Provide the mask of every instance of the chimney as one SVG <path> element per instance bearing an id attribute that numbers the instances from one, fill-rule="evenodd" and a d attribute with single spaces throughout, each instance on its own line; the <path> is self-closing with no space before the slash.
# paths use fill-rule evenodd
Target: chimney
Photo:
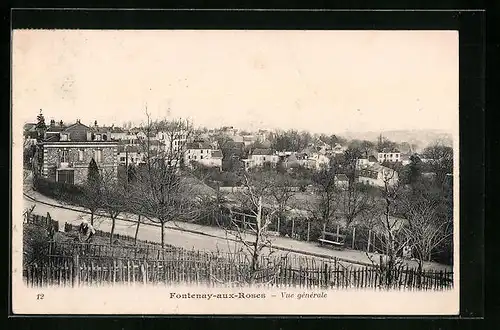
<path id="1" fill-rule="evenodd" d="M 98 127 L 97 120 L 95 120 L 94 125 L 96 127 Z"/>
<path id="2" fill-rule="evenodd" d="M 53 118 L 50 122 L 50 127 L 54 127 L 55 125 L 55 121 Z"/>
<path id="3" fill-rule="evenodd" d="M 59 123 L 60 127 L 63 127 L 63 122 L 61 119 Z"/>
<path id="4" fill-rule="evenodd" d="M 76 122 L 77 123 L 79 124 L 80 123 L 80 119 L 77 119 Z"/>

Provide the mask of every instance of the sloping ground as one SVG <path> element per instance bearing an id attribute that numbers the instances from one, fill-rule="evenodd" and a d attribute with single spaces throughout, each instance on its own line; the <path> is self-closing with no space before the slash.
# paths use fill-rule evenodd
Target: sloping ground
<path id="1" fill-rule="evenodd" d="M 165 233 L 167 243 L 174 246 L 189 249 L 229 252 L 234 252 L 244 247 L 241 243 L 227 240 L 227 234 L 222 228 L 205 226 L 191 223 L 177 222 L 168 224 Z M 279 255 L 306 255 L 324 258 L 342 258 L 354 262 L 371 263 L 370 259 L 364 251 L 346 250 L 340 251 L 322 247 L 315 243 L 299 241 L 284 237 L 272 237 L 272 243 Z M 90 219 L 88 214 L 82 213 L 83 209 L 65 205 L 32 191 L 26 190 L 30 195 L 36 198 L 38 202 L 24 196 L 24 208 L 37 204 L 34 213 L 44 215 L 49 211 L 53 219 L 78 225 L 82 218 Z M 137 217 L 133 215 L 120 215 L 121 220 L 116 221 L 116 234 L 133 236 L 135 232 Z M 139 239 L 156 242 L 160 242 L 160 227 L 149 225 L 141 225 L 139 233 Z M 104 231 L 110 231 L 111 221 L 104 217 L 99 217 L 96 221 L 96 229 Z M 434 263 L 425 263 L 424 269 L 443 269 L 452 270 L 451 266 Z M 410 266 L 414 266 L 414 262 L 407 261 Z M 248 235 L 246 239 L 251 240 L 253 235 Z M 376 264 L 378 258 L 373 259 Z"/>

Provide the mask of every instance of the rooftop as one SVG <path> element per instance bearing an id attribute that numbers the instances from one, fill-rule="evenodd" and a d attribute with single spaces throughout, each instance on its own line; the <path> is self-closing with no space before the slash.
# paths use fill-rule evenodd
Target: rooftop
<path id="1" fill-rule="evenodd" d="M 270 149 L 265 149 L 257 148 L 252 151 L 252 155 L 273 155 L 273 151 Z"/>

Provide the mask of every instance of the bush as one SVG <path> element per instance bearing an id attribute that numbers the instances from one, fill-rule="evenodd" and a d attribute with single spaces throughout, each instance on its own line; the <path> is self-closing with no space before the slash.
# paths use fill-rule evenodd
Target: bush
<path id="1" fill-rule="evenodd" d="M 48 247 L 49 243 L 49 238 L 48 231 L 44 228 L 36 225 L 30 224 L 23 224 L 23 265 L 26 266 L 36 264 L 40 265 L 42 263 L 46 260 Z"/>
<path id="2" fill-rule="evenodd" d="M 69 184 L 65 183 L 56 182 L 43 178 L 38 178 L 33 182 L 35 190 L 48 197 L 54 198 L 60 200 L 71 203 L 76 203 L 79 197 L 82 193 L 82 188 L 76 185 Z"/>

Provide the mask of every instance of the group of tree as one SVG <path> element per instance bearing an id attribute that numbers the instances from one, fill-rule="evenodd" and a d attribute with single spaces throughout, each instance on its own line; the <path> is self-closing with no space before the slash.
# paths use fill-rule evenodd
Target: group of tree
<path id="1" fill-rule="evenodd" d="M 313 142 L 313 138 L 311 134 L 306 131 L 300 132 L 296 130 L 287 130 L 289 131 L 278 132 L 274 134 L 271 138 L 271 149 L 279 151 L 285 151 L 298 152 L 308 147 L 311 142 Z"/>

